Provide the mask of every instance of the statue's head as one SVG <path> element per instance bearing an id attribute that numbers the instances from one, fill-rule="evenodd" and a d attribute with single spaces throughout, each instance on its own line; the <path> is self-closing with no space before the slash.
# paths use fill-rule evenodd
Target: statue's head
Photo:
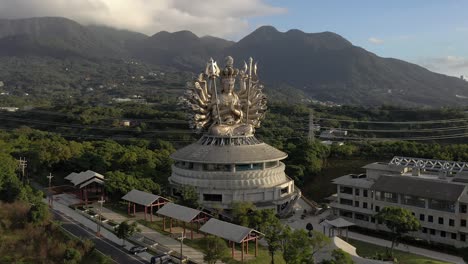
<path id="1" fill-rule="evenodd" d="M 221 70 L 220 74 L 222 86 L 224 92 L 232 92 L 234 88 L 235 83 L 235 79 L 238 74 L 238 70 L 233 67 L 233 59 L 231 56 L 227 56 L 225 60 L 226 64 L 225 69 Z"/>

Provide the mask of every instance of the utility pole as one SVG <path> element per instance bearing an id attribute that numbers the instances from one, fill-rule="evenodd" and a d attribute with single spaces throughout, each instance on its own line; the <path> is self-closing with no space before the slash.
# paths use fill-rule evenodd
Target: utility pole
<path id="1" fill-rule="evenodd" d="M 314 111 L 310 110 L 309 117 L 309 121 L 308 134 L 308 138 L 309 142 L 312 142 L 314 139 L 314 133 L 315 127 L 313 121 L 313 112 Z"/>
<path id="2" fill-rule="evenodd" d="M 181 236 L 179 237 L 180 241 L 180 247 L 181 263 L 182 263 L 184 259 L 183 254 L 183 241 L 185 237 L 184 232 L 181 232 Z"/>
<path id="3" fill-rule="evenodd" d="M 51 189 L 51 181 L 53 177 L 54 176 L 50 173 L 47 177 L 49 181 L 48 196 L 49 197 L 48 202 L 49 200 L 49 205 L 52 209 L 53 205 L 53 197 Z"/>
<path id="4" fill-rule="evenodd" d="M 98 202 L 100 205 L 99 215 L 99 219 L 97 225 L 97 236 L 98 236 L 102 235 L 100 233 L 102 223 L 101 219 L 102 214 L 103 204 L 105 201 L 102 195 L 101 198 Z"/>
<path id="5" fill-rule="evenodd" d="M 19 168 L 21 172 L 21 177 L 24 184 L 26 181 L 25 174 L 27 165 L 27 161 L 26 158 L 24 158 L 20 157 L 19 164 Z"/>

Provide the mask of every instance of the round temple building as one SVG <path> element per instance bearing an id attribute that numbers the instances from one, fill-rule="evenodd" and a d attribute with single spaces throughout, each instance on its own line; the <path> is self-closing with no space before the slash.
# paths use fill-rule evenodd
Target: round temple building
<path id="1" fill-rule="evenodd" d="M 264 209 L 269 208 L 275 209 L 280 215 L 288 212 L 292 206 L 292 201 L 298 198 L 300 194 L 295 189 L 294 181 L 285 174 L 285 164 L 280 161 L 286 158 L 287 154 L 267 144 L 260 141 L 253 136 L 221 137 L 205 135 L 197 142 L 176 151 L 171 157 L 176 161 L 172 168 L 172 174 L 169 180 L 174 187 L 187 185 L 195 187 L 199 195 L 199 203 L 208 208 L 220 208 L 229 209 L 233 202 L 242 201 L 249 201 L 254 203 L 257 208 Z"/>
<path id="2" fill-rule="evenodd" d="M 205 73 L 200 74 L 181 99 L 181 103 L 189 110 L 190 123 L 192 128 L 204 134 L 197 142 L 177 150 L 172 156 L 174 163 L 169 181 L 175 194 L 182 186 L 193 186 L 199 194 L 199 202 L 203 207 L 231 209 L 233 202 L 252 202 L 260 209 L 275 209 L 278 214 L 283 215 L 288 213 L 292 208 L 294 203 L 300 196 L 300 190 L 295 188 L 294 181 L 285 174 L 285 164 L 281 161 L 286 158 L 287 154 L 257 139 L 254 134 L 265 114 L 266 108 L 266 98 L 262 91 L 264 87 L 259 84 L 256 72 L 258 68 L 251 58 L 241 71 L 233 68 L 233 58 L 229 57 L 226 60 L 226 67 L 221 70 L 212 59 L 208 64 Z M 236 79 L 240 85 L 235 89 Z"/>

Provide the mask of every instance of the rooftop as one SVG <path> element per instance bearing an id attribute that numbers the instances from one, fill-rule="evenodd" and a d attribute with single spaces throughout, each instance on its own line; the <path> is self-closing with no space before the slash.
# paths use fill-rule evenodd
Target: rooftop
<path id="1" fill-rule="evenodd" d="M 153 204 L 155 202 L 160 199 L 165 199 L 163 200 L 169 201 L 169 200 L 163 197 L 135 189 L 133 189 L 124 196 L 121 198 L 124 200 L 137 204 L 145 206 L 149 206 Z"/>
<path id="2" fill-rule="evenodd" d="M 253 229 L 223 221 L 213 218 L 209 219 L 200 229 L 202 232 L 217 236 L 236 243 L 241 243 L 252 231 L 258 234 L 262 234 L 261 233 Z"/>
<path id="3" fill-rule="evenodd" d="M 465 188 L 465 185 L 451 183 L 441 180 L 420 178 L 416 176 L 403 176 L 398 175 L 394 176 L 380 176 L 372 187 L 372 189 L 379 191 L 399 193 L 409 195 L 440 200 L 447 201 L 457 201 L 462 194 Z"/>
<path id="4" fill-rule="evenodd" d="M 249 137 L 234 137 L 228 138 L 204 136 L 197 142 L 189 145 L 178 150 L 170 156 L 175 160 L 200 163 L 235 164 L 239 164 L 274 161 L 285 159 L 287 154 L 275 148 L 256 139 L 253 136 Z"/>
<path id="5" fill-rule="evenodd" d="M 191 208 L 176 204 L 172 203 L 166 203 L 163 207 L 156 212 L 157 214 L 169 217 L 178 220 L 188 223 L 189 223 L 196 218 L 199 214 L 204 213 L 201 211 Z"/>
<path id="6" fill-rule="evenodd" d="M 88 171 L 77 173 L 73 172 L 71 173 L 67 176 L 64 178 L 70 181 L 76 186 L 80 184 L 82 184 L 91 179 L 95 177 L 100 179 L 103 180 L 104 180 L 104 176 L 96 172 L 90 170 L 86 170 Z M 83 187 L 85 186 L 81 186 L 80 188 Z"/>
<path id="7" fill-rule="evenodd" d="M 334 179 L 331 181 L 335 184 L 364 188 L 369 188 L 375 183 L 375 179 L 366 178 L 364 174 L 363 177 L 358 177 L 361 175 L 350 174 L 349 175 L 345 175 Z"/>

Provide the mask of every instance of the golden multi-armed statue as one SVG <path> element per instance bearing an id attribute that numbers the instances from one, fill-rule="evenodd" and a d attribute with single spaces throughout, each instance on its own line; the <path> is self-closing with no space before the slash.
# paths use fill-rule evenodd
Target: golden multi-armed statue
<path id="1" fill-rule="evenodd" d="M 267 108 L 266 103 L 266 97 L 262 91 L 263 86 L 259 84 L 257 73 L 257 65 L 253 64 L 253 60 L 251 57 L 248 64 L 244 62 L 244 67 L 240 70 L 233 67 L 234 60 L 229 55 L 226 59 L 226 65 L 224 69 L 220 70 L 213 58 L 208 62 L 205 72 L 200 74 L 189 86 L 184 96 L 180 98 L 181 103 L 191 111 L 190 116 L 190 126 L 198 131 L 207 131 L 211 135 L 224 137 L 253 135 L 255 128 L 260 127 L 261 120 L 263 120 Z M 218 94 L 217 87 L 218 78 L 221 85 L 221 90 Z M 235 90 L 235 84 L 237 78 L 239 81 L 239 88 Z"/>

